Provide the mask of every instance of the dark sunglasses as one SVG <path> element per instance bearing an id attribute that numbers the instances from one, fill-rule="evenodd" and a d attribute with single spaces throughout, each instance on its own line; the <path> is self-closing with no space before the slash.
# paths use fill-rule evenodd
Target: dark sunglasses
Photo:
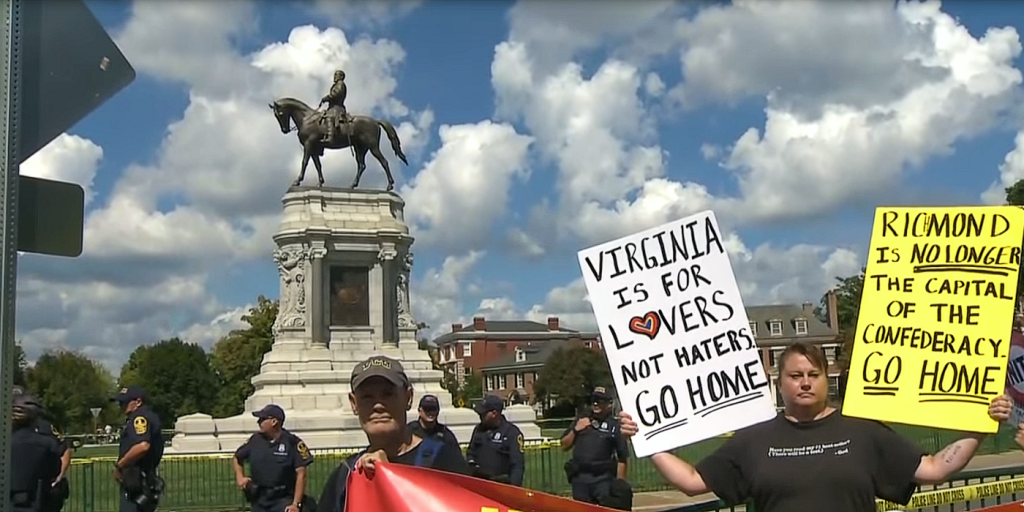
<path id="1" fill-rule="evenodd" d="M 426 407 L 422 409 L 425 413 L 431 414 L 435 414 L 439 412 L 439 408 L 432 408 Z"/>
<path id="2" fill-rule="evenodd" d="M 269 416 L 267 416 L 263 417 L 257 418 L 257 424 L 261 424 L 263 422 L 268 420 L 273 419 L 273 418 Z"/>

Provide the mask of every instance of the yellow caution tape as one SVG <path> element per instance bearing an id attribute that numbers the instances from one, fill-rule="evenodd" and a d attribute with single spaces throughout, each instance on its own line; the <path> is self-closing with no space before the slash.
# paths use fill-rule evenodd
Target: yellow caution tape
<path id="1" fill-rule="evenodd" d="M 1024 493 L 1024 477 L 1001 481 L 921 492 L 914 495 L 906 506 L 882 500 L 876 500 L 876 510 L 880 512 L 904 510 L 912 510 L 920 508 L 938 506 L 972 501 L 990 497 L 1003 496 L 1014 493 Z"/>

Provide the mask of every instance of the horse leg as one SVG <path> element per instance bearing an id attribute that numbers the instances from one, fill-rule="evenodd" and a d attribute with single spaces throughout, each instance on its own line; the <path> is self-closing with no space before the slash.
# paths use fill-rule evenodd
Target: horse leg
<path id="1" fill-rule="evenodd" d="M 362 175 L 366 168 L 366 163 L 365 158 L 367 150 L 365 146 L 359 146 L 355 148 L 355 155 L 357 162 L 357 172 L 351 188 L 356 188 L 360 181 Z"/>
<path id="2" fill-rule="evenodd" d="M 318 187 L 322 187 L 324 183 L 324 178 L 322 172 L 322 167 L 319 155 L 315 153 L 311 155 L 318 174 L 319 182 Z"/>
<path id="3" fill-rule="evenodd" d="M 382 153 L 378 145 L 374 145 L 369 148 L 369 150 L 382 166 L 386 174 L 388 181 L 387 191 L 392 191 L 394 188 L 394 180 L 390 171 L 389 164 L 387 160 Z"/>
<path id="4" fill-rule="evenodd" d="M 310 158 L 310 149 L 308 144 L 304 146 L 303 157 L 300 172 L 298 177 L 293 184 L 293 186 L 299 186 L 304 178 L 304 174 Z"/>

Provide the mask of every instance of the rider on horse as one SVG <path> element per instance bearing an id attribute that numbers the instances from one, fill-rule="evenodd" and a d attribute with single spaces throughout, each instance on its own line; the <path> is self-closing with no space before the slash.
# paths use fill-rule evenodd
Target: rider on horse
<path id="1" fill-rule="evenodd" d="M 350 121 L 344 104 L 347 94 L 347 87 L 344 82 L 345 74 L 343 70 L 336 70 L 334 76 L 334 81 L 329 93 L 322 98 L 320 105 L 327 104 L 329 105 L 324 117 L 328 124 L 328 130 L 324 137 L 323 142 L 327 143 L 333 140 L 337 134 L 339 127 L 339 123 L 344 123 Z"/>

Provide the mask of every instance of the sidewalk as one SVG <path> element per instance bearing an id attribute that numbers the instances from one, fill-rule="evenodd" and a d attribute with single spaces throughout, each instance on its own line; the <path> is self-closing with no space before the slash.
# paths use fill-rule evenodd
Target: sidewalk
<path id="1" fill-rule="evenodd" d="M 716 499 L 715 495 L 711 493 L 691 497 L 679 491 L 655 491 L 638 493 L 634 494 L 633 507 L 633 512 L 657 512 L 674 509 L 686 505 L 704 502 Z M 991 469 L 1024 465 L 1024 453 L 1017 450 L 1000 454 L 975 456 L 964 470 Z"/>

